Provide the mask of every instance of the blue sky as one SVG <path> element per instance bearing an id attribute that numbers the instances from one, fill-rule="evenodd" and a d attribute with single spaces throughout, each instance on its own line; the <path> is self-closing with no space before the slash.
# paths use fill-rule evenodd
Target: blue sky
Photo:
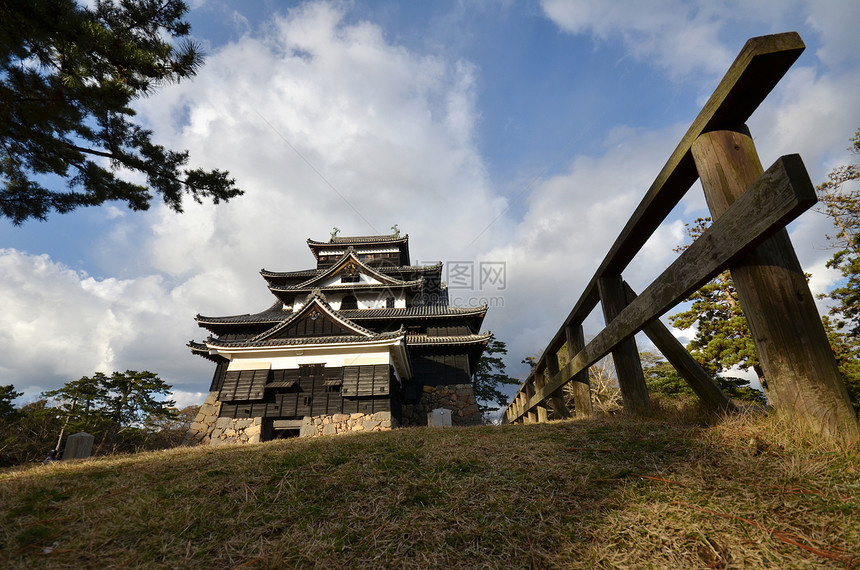
<path id="1" fill-rule="evenodd" d="M 261 311 L 272 299 L 257 271 L 303 269 L 314 264 L 304 239 L 326 239 L 334 225 L 346 234 L 388 233 L 393 223 L 410 236 L 413 261 L 504 262 L 506 287 L 451 290 L 460 304 L 493 298 L 485 326 L 509 344 L 511 373 L 519 374 L 521 357 L 540 351 L 553 334 L 685 130 L 748 37 L 796 29 L 808 49 L 749 123 L 765 167 L 782 154 L 800 152 L 815 183 L 833 166 L 848 161 L 848 139 L 860 125 L 860 45 L 855 28 L 860 16 L 858 2 L 830 0 L 604 2 L 483 0 L 471 2 L 239 2 L 199 0 L 188 14 L 193 34 L 209 55 L 195 80 L 167 87 L 137 105 L 138 116 L 167 147 L 190 149 L 193 165 L 230 170 L 246 195 L 219 207 L 188 202 L 185 214 L 176 215 L 156 203 L 149 212 L 134 213 L 116 204 L 16 226 L 0 221 L 0 292 L 7 308 L 0 316 L 0 382 L 25 391 L 24 400 L 95 370 L 151 369 L 174 386 L 179 403 L 200 403 L 211 378 L 211 364 L 187 352 L 185 342 L 207 336 L 193 321 L 194 314 L 219 315 Z M 700 191 L 695 187 L 624 275 L 640 290 L 675 256 L 671 249 L 683 240 L 683 223 L 706 213 Z M 811 211 L 791 226 L 792 240 L 817 292 L 833 286 L 837 275 L 825 269 L 827 220 Z M 601 322 L 597 316 L 588 323 L 593 335 Z"/>

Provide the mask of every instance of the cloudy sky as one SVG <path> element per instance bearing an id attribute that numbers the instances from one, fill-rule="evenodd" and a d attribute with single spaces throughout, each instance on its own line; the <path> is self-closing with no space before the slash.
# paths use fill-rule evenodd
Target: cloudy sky
<path id="1" fill-rule="evenodd" d="M 273 300 L 258 270 L 299 270 L 314 266 L 305 238 L 325 240 L 336 225 L 343 235 L 390 233 L 393 223 L 409 235 L 413 263 L 442 261 L 476 270 L 474 286 L 450 290 L 458 304 L 493 303 L 484 326 L 508 344 L 510 372 L 522 374 L 521 357 L 539 352 L 555 332 L 644 193 L 748 37 L 796 30 L 808 48 L 749 123 L 765 168 L 782 154 L 800 153 L 817 184 L 834 165 L 848 162 L 848 139 L 860 125 L 860 37 L 856 33 L 860 4 L 854 0 L 590 1 L 534 0 L 297 2 L 197 0 L 187 18 L 209 57 L 195 80 L 166 88 L 137 105 L 138 116 L 168 148 L 189 149 L 194 166 L 228 169 L 247 194 L 224 206 L 188 204 L 181 216 L 157 204 L 146 213 L 133 213 L 117 204 L 15 226 L 0 220 L 0 384 L 14 384 L 30 402 L 41 392 L 95 371 L 150 369 L 172 384 L 179 404 L 201 403 L 211 379 L 212 364 L 188 352 L 186 341 L 206 338 L 193 316 L 256 312 Z M 683 224 L 707 213 L 698 185 L 664 224 L 624 276 L 640 290 L 675 256 L 671 249 L 684 240 Z M 825 270 L 827 219 L 810 211 L 789 228 L 797 251 L 817 293 L 832 286 L 837 275 Z M 477 272 L 481 263 L 505 263 L 505 281 L 481 284 Z M 593 317 L 586 332 L 595 334 L 603 320 Z"/>

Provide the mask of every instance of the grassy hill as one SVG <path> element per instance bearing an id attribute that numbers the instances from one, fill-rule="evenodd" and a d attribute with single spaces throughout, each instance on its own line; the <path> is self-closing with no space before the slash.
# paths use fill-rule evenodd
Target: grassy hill
<path id="1" fill-rule="evenodd" d="M 392 432 L 306 440 L 290 440 L 243 447 L 189 448 L 0 472 L 0 567 L 119 567 L 246 568 L 317 567 L 421 568 L 752 567 L 840 567 L 860 564 L 860 455 L 857 445 L 829 445 L 794 431 L 788 422 L 758 416 L 709 421 L 663 413 L 649 420 L 618 417 L 537 425 L 443 429 L 410 428 Z"/>

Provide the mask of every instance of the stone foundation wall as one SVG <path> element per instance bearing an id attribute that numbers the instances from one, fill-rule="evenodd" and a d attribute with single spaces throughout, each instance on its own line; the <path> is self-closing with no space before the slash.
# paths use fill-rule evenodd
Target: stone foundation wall
<path id="1" fill-rule="evenodd" d="M 305 417 L 300 432 L 300 437 L 315 437 L 340 434 L 351 432 L 382 431 L 387 431 L 396 427 L 396 421 L 392 417 L 390 412 L 377 412 L 372 414 L 355 413 L 351 414 L 338 414 L 309 417 Z"/>
<path id="2" fill-rule="evenodd" d="M 262 418 L 246 418 L 242 419 L 222 418 L 218 416 L 221 404 L 217 400 L 218 391 L 212 391 L 208 396 L 201 407 L 196 418 L 192 424 L 186 439 L 190 443 L 217 445 L 232 443 L 256 443 L 261 442 Z"/>
<path id="3" fill-rule="evenodd" d="M 425 386 L 420 403 L 402 406 L 402 419 L 400 426 L 427 426 L 427 414 L 438 408 L 451 409 L 452 425 L 457 426 L 482 425 L 483 417 L 478 407 L 471 383 L 445 386 Z M 186 439 L 189 444 L 217 445 L 231 443 L 256 443 L 261 441 L 262 427 L 262 418 L 252 418 L 236 419 L 219 417 L 221 404 L 217 400 L 218 392 L 214 391 L 209 394 L 192 424 Z M 305 417 L 300 430 L 300 437 L 314 437 L 364 431 L 385 431 L 399 427 L 390 412 L 377 412 L 372 414 L 356 413 Z"/>
<path id="4" fill-rule="evenodd" d="M 446 408 L 451 410 L 452 425 L 459 426 L 482 425 L 483 417 L 478 407 L 471 383 L 445 386 L 424 386 L 422 397 L 418 404 L 402 405 L 402 422 L 404 426 L 427 426 L 427 414 L 438 408 Z"/>
<path id="5" fill-rule="evenodd" d="M 217 401 L 218 391 L 209 394 L 192 424 L 186 439 L 187 444 L 218 445 L 232 443 L 256 443 L 261 441 L 262 427 L 262 418 L 254 418 L 236 419 L 219 417 L 221 404 Z M 300 432 L 301 437 L 313 437 L 363 431 L 386 431 L 398 426 L 390 412 L 377 412 L 372 414 L 358 413 L 305 417 Z"/>

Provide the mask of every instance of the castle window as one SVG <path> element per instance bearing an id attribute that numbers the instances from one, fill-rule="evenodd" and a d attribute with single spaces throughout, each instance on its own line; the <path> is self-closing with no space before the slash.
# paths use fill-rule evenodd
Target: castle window
<path id="1" fill-rule="evenodd" d="M 358 283 L 360 280 L 360 273 L 354 273 L 352 274 L 343 274 L 341 277 L 341 283 Z"/>
<path id="2" fill-rule="evenodd" d="M 386 299 L 386 308 L 394 308 L 395 306 L 395 301 L 394 297 L 389 297 L 387 298 Z"/>
<path id="3" fill-rule="evenodd" d="M 342 301 L 341 300 L 340 310 L 358 309 L 357 300 L 355 296 L 349 295 L 344 297 Z"/>

